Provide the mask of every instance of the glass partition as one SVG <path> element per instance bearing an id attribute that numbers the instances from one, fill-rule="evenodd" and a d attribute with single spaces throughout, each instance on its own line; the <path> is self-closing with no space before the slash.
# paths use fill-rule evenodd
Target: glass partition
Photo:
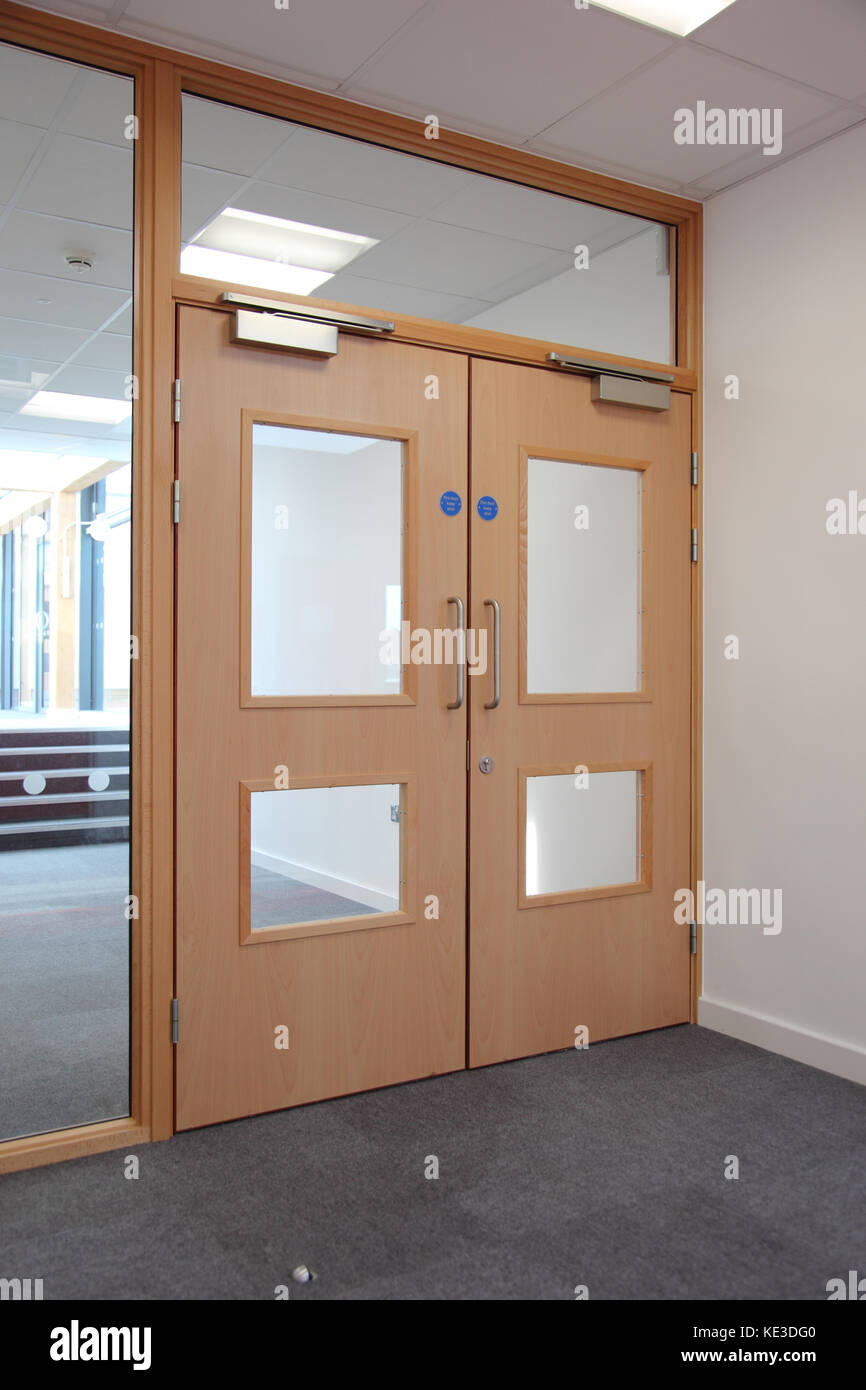
<path id="1" fill-rule="evenodd" d="M 588 694 L 605 692 L 636 693 L 643 689 L 642 634 L 642 469 L 544 458 L 527 459 L 526 514 L 526 694 Z M 562 642 L 563 630 L 570 634 L 568 642 Z"/>
<path id="2" fill-rule="evenodd" d="M 291 295 L 310 295 L 345 304 L 459 324 L 667 364 L 675 360 L 670 227 L 604 207 L 190 95 L 183 96 L 181 270 L 189 275 Z"/>
<path id="3" fill-rule="evenodd" d="M 398 912 L 401 905 L 401 788 L 399 784 L 363 784 L 252 791 L 250 801 L 250 847 L 249 918 L 251 931 Z"/>
<path id="4" fill-rule="evenodd" d="M 391 626 L 399 628 L 403 594 L 404 468 L 402 440 L 258 423 L 253 426 L 250 490 L 250 660 L 252 697 L 371 696 L 401 694 L 402 666 L 391 660 L 383 640 Z"/>
<path id="5" fill-rule="evenodd" d="M 613 887 L 639 884 L 642 876 L 642 819 L 643 773 L 639 770 L 589 770 L 578 767 L 572 774 L 528 775 L 525 785 L 525 898 L 559 894 L 580 895 Z"/>
<path id="6" fill-rule="evenodd" d="M 129 897 L 131 490 L 133 203 L 133 80 L 0 44 L 0 437 L 0 1086 L 0 1140 L 124 1116 L 129 1113 L 129 960 L 135 905 Z"/>

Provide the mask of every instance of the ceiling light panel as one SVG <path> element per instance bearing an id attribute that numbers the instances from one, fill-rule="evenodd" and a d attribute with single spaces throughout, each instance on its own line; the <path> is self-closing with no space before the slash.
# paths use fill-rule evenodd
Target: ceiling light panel
<path id="1" fill-rule="evenodd" d="M 181 271 L 186 274 L 253 287 L 273 289 L 297 295 L 308 295 L 332 277 L 332 272 L 239 254 L 191 243 L 181 251 Z"/>
<path id="2" fill-rule="evenodd" d="M 593 0 L 594 8 L 601 8 L 681 37 L 688 35 L 732 4 L 735 0 Z"/>
<path id="3" fill-rule="evenodd" d="M 334 273 L 343 268 L 364 252 L 378 244 L 373 238 L 229 207 L 218 215 L 195 239 L 195 245 L 265 260 Z"/>
<path id="4" fill-rule="evenodd" d="M 132 411 L 131 403 L 123 400 L 91 396 L 73 395 L 57 392 L 39 391 L 20 410 L 19 414 L 59 420 L 116 425 L 129 418 Z"/>

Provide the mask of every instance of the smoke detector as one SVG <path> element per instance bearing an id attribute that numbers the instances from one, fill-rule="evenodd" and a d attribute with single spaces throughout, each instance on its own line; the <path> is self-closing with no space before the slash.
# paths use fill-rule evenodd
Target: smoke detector
<path id="1" fill-rule="evenodd" d="M 85 274 L 92 270 L 94 262 L 91 256 L 87 253 L 74 251 L 65 253 L 64 258 L 66 263 L 71 270 L 81 275 Z"/>

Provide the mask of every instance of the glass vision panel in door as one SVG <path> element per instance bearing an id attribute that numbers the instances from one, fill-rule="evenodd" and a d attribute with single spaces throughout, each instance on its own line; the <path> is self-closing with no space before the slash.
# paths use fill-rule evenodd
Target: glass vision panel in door
<path id="1" fill-rule="evenodd" d="M 121 1117 L 129 1113 L 129 938 L 137 923 L 130 902 L 130 671 L 133 210 L 133 80 L 0 44 L 0 123 L 3 127 L 5 219 L 0 228 L 0 982 L 0 1140 Z"/>
<path id="2" fill-rule="evenodd" d="M 250 802 L 250 923 L 252 930 L 398 912 L 401 898 L 401 785 L 377 783 L 334 787 L 318 787 L 252 792 Z"/>
<path id="3" fill-rule="evenodd" d="M 641 504 L 642 470 L 531 457 L 527 460 L 526 657 L 526 694 L 636 693 L 642 689 L 641 652 Z"/>
<path id="4" fill-rule="evenodd" d="M 402 670 L 397 642 L 387 640 L 387 633 L 401 630 L 403 594 L 403 443 L 398 440 L 256 423 L 253 427 L 251 486 L 250 603 L 251 693 L 253 697 L 380 696 L 401 694 Z"/>
<path id="5" fill-rule="evenodd" d="M 574 199 L 186 94 L 183 98 L 181 270 L 190 275 L 294 295 L 311 295 L 340 303 L 459 324 L 662 363 L 674 362 L 670 227 Z"/>
<path id="6" fill-rule="evenodd" d="M 637 883 L 641 877 L 641 791 L 643 778 L 641 771 L 594 771 L 564 775 L 528 776 L 526 780 L 525 865 L 525 892 L 527 897 L 561 893 L 579 893 L 607 886 Z"/>

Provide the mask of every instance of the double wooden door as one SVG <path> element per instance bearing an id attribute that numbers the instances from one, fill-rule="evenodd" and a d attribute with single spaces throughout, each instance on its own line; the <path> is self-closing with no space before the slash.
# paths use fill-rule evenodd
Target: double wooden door
<path id="1" fill-rule="evenodd" d="M 589 381 L 552 370 L 473 359 L 458 353 L 343 334 L 337 355 L 324 359 L 232 343 L 226 312 L 185 306 L 178 325 L 183 414 L 178 430 L 177 658 L 176 1127 L 185 1128 L 684 1021 L 689 1017 L 689 936 L 673 919 L 675 889 L 689 886 L 690 698 L 688 399 L 673 392 L 671 410 L 656 413 L 592 401 Z"/>

